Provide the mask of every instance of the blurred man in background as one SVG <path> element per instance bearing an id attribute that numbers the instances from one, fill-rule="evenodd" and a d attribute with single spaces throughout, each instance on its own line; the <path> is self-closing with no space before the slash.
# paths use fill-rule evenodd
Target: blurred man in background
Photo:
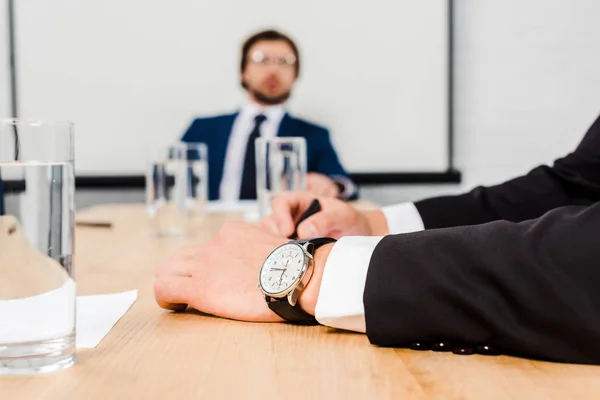
<path id="1" fill-rule="evenodd" d="M 182 138 L 186 142 L 205 142 L 209 147 L 209 200 L 235 201 L 241 199 L 256 199 L 256 180 L 255 139 L 259 137 L 305 137 L 307 145 L 307 191 L 318 196 L 352 199 L 356 197 L 356 188 L 343 168 L 333 147 L 327 129 L 289 115 L 285 109 L 285 103 L 290 96 L 292 88 L 300 73 L 300 60 L 298 48 L 290 38 L 279 32 L 270 30 L 256 33 L 243 43 L 241 58 L 241 84 L 248 94 L 248 100 L 238 113 L 195 119 Z"/>

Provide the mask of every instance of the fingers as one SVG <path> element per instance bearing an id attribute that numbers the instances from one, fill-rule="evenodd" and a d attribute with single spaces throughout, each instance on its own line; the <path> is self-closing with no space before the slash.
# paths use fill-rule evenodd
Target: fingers
<path id="1" fill-rule="evenodd" d="M 336 185 L 334 184 L 330 184 L 332 185 L 328 185 L 324 192 L 322 196 L 326 197 L 330 197 L 337 198 L 339 194 L 339 191 Z"/>
<path id="2" fill-rule="evenodd" d="M 286 195 L 278 196 L 271 204 L 272 214 L 261 222 L 261 227 L 274 234 L 287 237 L 293 233 L 296 217 L 306 210 L 314 198 L 314 196 L 307 193 L 294 193 Z"/>
<path id="3" fill-rule="evenodd" d="M 334 181 L 330 178 L 328 176 L 316 173 L 309 173 L 307 177 L 307 182 L 306 191 L 320 197 L 337 197 L 339 194 L 339 190 L 337 186 Z"/>
<path id="4" fill-rule="evenodd" d="M 307 188 L 307 191 L 315 196 L 322 197 L 334 197 L 334 190 L 330 187 L 329 186 L 324 184 L 319 184 L 321 185 L 316 185 L 309 188 Z"/>
<path id="5" fill-rule="evenodd" d="M 193 298 L 199 296 L 194 289 L 193 279 L 188 277 L 170 276 L 161 276 L 156 279 L 154 286 L 155 298 L 158 305 L 162 308 L 177 311 L 184 311 Z"/>
<path id="6" fill-rule="evenodd" d="M 335 231 L 345 231 L 344 227 L 350 222 L 351 218 L 348 211 L 347 206 L 340 202 L 340 204 L 332 207 L 323 207 L 322 211 L 319 212 L 310 217 L 298 226 L 298 234 L 299 238 L 307 238 L 323 236 L 331 236 L 331 233 Z"/>

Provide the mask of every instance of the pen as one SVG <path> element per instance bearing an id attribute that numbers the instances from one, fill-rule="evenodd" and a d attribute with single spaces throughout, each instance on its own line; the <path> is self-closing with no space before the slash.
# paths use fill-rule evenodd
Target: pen
<path id="1" fill-rule="evenodd" d="M 99 222 L 87 221 L 76 221 L 76 226 L 91 227 L 106 228 L 110 228 L 112 227 L 112 223 L 108 222 L 103 222 L 97 221 Z"/>

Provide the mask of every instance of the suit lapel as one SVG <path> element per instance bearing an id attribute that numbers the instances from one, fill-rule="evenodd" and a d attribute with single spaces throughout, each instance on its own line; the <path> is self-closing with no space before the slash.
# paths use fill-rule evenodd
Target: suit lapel
<path id="1" fill-rule="evenodd" d="M 209 153 L 209 159 L 211 166 L 209 173 L 210 175 L 210 192 L 209 197 L 213 200 L 219 198 L 220 186 L 224 171 L 225 161 L 228 144 L 231 136 L 233 125 L 240 112 L 237 112 L 220 119 L 214 128 L 213 147 Z"/>
<path id="2" fill-rule="evenodd" d="M 285 113 L 281 121 L 277 134 L 278 137 L 293 137 L 298 136 L 297 132 L 298 126 L 297 121 L 287 113 Z"/>

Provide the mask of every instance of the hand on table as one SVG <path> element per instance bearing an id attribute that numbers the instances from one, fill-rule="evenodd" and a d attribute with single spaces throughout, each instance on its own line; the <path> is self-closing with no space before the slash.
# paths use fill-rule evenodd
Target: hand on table
<path id="1" fill-rule="evenodd" d="M 372 211 L 360 212 L 351 205 L 340 200 L 331 198 L 318 198 L 321 206 L 321 211 L 313 215 L 300 224 L 297 231 L 299 238 L 326 237 L 339 238 L 343 236 L 357 236 L 386 235 L 388 231 L 387 223 L 382 211 Z M 261 227 L 269 233 L 288 237 L 294 230 L 294 225 L 299 216 L 307 209 L 315 196 L 308 193 L 292 193 L 286 195 L 278 196 L 272 203 L 272 214 L 261 222 Z"/>
<path id="2" fill-rule="evenodd" d="M 175 255 L 158 267 L 156 271 L 154 288 L 156 301 L 163 308 L 171 310 L 182 311 L 188 306 L 209 314 L 237 320 L 265 322 L 283 321 L 268 308 L 262 292 L 257 288 L 260 269 L 265 259 L 274 249 L 289 240 L 282 237 L 272 235 L 245 223 L 227 223 L 213 240 L 201 246 L 184 250 Z M 315 256 L 315 266 L 312 278 L 300 297 L 299 301 L 304 310 L 313 314 L 319 290 L 323 267 L 332 245 L 319 248 Z"/>
<path id="3" fill-rule="evenodd" d="M 336 198 L 340 195 L 339 188 L 333 180 L 327 176 L 322 174 L 312 172 L 307 174 L 306 191 L 310 193 L 314 196 Z"/>

